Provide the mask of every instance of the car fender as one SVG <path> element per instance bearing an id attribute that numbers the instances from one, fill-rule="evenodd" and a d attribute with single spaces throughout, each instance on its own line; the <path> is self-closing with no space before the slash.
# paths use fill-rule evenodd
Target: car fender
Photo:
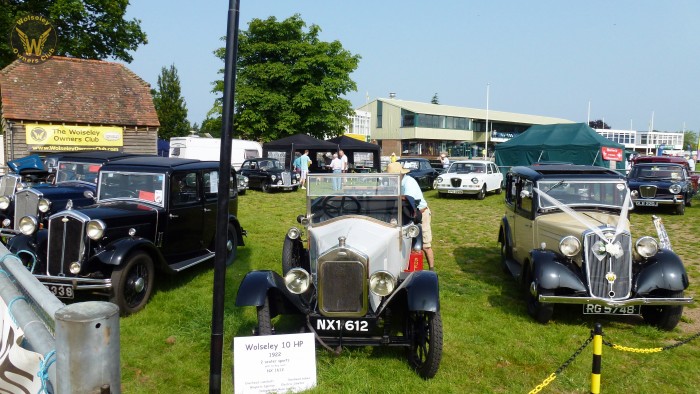
<path id="1" fill-rule="evenodd" d="M 246 233 L 241 226 L 236 216 L 232 215 L 229 215 L 229 223 L 233 225 L 237 235 L 238 246 L 245 246 L 244 239 L 244 235 L 246 235 Z"/>
<path id="2" fill-rule="evenodd" d="M 532 277 L 540 289 L 555 290 L 562 288 L 566 288 L 578 292 L 587 292 L 585 284 L 568 268 L 557 260 L 557 256 L 553 251 L 539 250 L 531 250 L 530 255 Z"/>
<path id="3" fill-rule="evenodd" d="M 503 216 L 501 220 L 501 230 L 503 231 L 499 231 L 498 240 L 499 243 L 504 243 L 507 245 L 512 245 L 512 238 L 511 229 L 508 221 L 506 216 Z"/>
<path id="4" fill-rule="evenodd" d="M 393 293 L 376 313 L 380 315 L 384 308 L 391 305 L 399 293 L 405 292 L 409 311 L 418 311 L 439 312 L 440 307 L 439 298 L 439 287 L 437 275 L 434 271 L 416 271 L 408 276 L 401 284 L 397 290 Z"/>
<path id="5" fill-rule="evenodd" d="M 642 270 L 637 277 L 635 285 L 637 294 L 646 295 L 658 289 L 673 291 L 681 291 L 686 289 L 689 284 L 688 276 L 682 261 L 678 255 L 669 250 L 661 249 L 655 256 L 655 261 Z"/>
<path id="6" fill-rule="evenodd" d="M 96 261 L 101 264 L 117 266 L 121 265 L 125 258 L 131 253 L 136 250 L 142 250 L 151 256 L 156 266 L 167 272 L 169 268 L 161 254 L 153 243 L 148 239 L 137 237 L 128 237 L 119 239 L 107 245 L 90 259 L 92 263 Z"/>
<path id="7" fill-rule="evenodd" d="M 7 245 L 7 249 L 12 253 L 18 256 L 24 253 L 28 254 L 34 260 L 41 263 L 45 261 L 46 255 L 48 232 L 47 230 L 40 230 L 34 235 L 29 235 L 19 234 L 9 239 Z"/>
<path id="8" fill-rule="evenodd" d="M 269 304 L 277 309 L 275 314 L 286 313 L 308 313 L 309 309 L 301 303 L 300 296 L 289 292 L 284 283 L 284 279 L 274 271 L 264 270 L 262 271 L 250 271 L 242 280 L 237 293 L 235 304 L 237 306 L 262 306 L 269 292 L 271 299 Z"/>

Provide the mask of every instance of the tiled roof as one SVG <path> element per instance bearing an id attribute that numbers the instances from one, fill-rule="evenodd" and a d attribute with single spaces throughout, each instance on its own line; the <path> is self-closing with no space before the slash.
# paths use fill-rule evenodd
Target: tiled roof
<path id="1" fill-rule="evenodd" d="M 38 64 L 27 64 L 17 60 L 0 71 L 0 94 L 2 102 L 2 116 L 7 119 L 56 122 L 132 126 L 160 126 L 150 91 L 150 85 L 120 63 L 54 56 L 46 62 Z"/>

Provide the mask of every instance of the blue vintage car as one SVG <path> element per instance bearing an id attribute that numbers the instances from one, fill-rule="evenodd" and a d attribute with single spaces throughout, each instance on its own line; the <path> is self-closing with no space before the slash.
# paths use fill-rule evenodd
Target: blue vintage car
<path id="1" fill-rule="evenodd" d="M 12 236 L 19 232 L 19 219 L 25 216 L 34 216 L 41 223 L 46 224 L 46 218 L 54 212 L 64 209 L 69 200 L 76 207 L 88 205 L 94 203 L 98 170 L 104 164 L 115 160 L 132 157 L 137 155 L 120 152 L 100 151 L 89 151 L 85 152 L 77 152 L 61 155 L 58 159 L 53 180 L 49 183 L 36 184 L 30 187 L 17 188 L 14 195 L 0 195 L 0 211 L 4 216 L 2 222 L 2 234 Z"/>
<path id="2" fill-rule="evenodd" d="M 683 215 L 687 206 L 691 206 L 694 189 L 687 168 L 680 164 L 672 163 L 638 163 L 633 166 L 628 176 L 628 184 L 631 191 L 632 200 L 636 207 L 652 207 L 669 206 L 674 208 L 676 214 Z"/>

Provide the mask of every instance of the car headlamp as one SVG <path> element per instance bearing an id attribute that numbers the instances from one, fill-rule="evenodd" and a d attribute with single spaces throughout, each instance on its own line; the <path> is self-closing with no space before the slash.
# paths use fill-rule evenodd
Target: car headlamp
<path id="1" fill-rule="evenodd" d="M 386 271 L 378 271 L 373 273 L 370 277 L 369 283 L 370 289 L 373 293 L 379 296 L 386 296 L 392 293 L 395 287 L 396 281 L 393 275 Z"/>
<path id="2" fill-rule="evenodd" d="M 309 288 L 310 284 L 310 277 L 309 273 L 305 270 L 301 268 L 293 268 L 288 271 L 284 278 L 286 288 L 293 294 L 300 294 L 305 292 Z"/>
<path id="3" fill-rule="evenodd" d="M 21 191 L 21 190 L 25 189 L 26 185 L 22 182 L 18 182 L 16 186 L 16 191 Z"/>
<path id="4" fill-rule="evenodd" d="M 271 176 L 271 180 L 274 181 L 277 179 L 277 176 L 273 174 Z"/>
<path id="5" fill-rule="evenodd" d="M 437 182 L 440 183 L 444 182 L 443 181 L 443 178 L 440 176 L 437 177 Z"/>
<path id="6" fill-rule="evenodd" d="M 631 194 L 632 197 L 636 198 L 639 194 L 638 190 L 632 190 L 630 194 Z"/>
<path id="7" fill-rule="evenodd" d="M 2 221 L 2 226 L 6 228 L 10 227 L 10 226 L 12 223 L 10 219 L 8 218 L 7 218 Z"/>
<path id="8" fill-rule="evenodd" d="M 45 213 L 49 211 L 51 205 L 51 201 L 47 199 L 43 198 L 40 198 L 38 202 L 38 209 L 40 212 Z"/>
<path id="9" fill-rule="evenodd" d="M 9 207 L 10 203 L 10 201 L 9 197 L 5 196 L 0 196 L 0 209 L 5 210 Z"/>
<path id="10" fill-rule="evenodd" d="M 414 225 L 409 225 L 406 230 L 406 235 L 411 238 L 414 238 L 418 236 L 420 232 L 418 226 Z"/>
<path id="11" fill-rule="evenodd" d="M 669 187 L 669 189 L 670 193 L 674 194 L 678 194 L 680 193 L 682 189 L 681 185 L 677 184 L 674 184 Z"/>
<path id="12" fill-rule="evenodd" d="M 69 270 L 72 274 L 76 275 L 80 273 L 81 265 L 79 262 L 72 262 L 69 266 Z"/>
<path id="13" fill-rule="evenodd" d="M 301 233 L 299 229 L 295 227 L 293 227 L 289 229 L 287 235 L 290 239 L 297 239 L 300 237 Z"/>
<path id="14" fill-rule="evenodd" d="M 473 184 L 477 184 L 479 183 L 479 179 L 475 177 L 471 179 L 471 181 Z"/>
<path id="15" fill-rule="evenodd" d="M 19 230 L 22 234 L 27 235 L 31 235 L 37 230 L 38 226 L 38 222 L 36 218 L 32 216 L 25 216 L 20 219 L 19 224 Z"/>
<path id="16" fill-rule="evenodd" d="M 240 176 L 238 177 L 239 185 L 242 186 L 247 186 L 249 181 L 248 177 L 246 176 Z"/>
<path id="17" fill-rule="evenodd" d="M 654 238 L 647 236 L 645 236 L 638 239 L 635 245 L 638 254 L 644 258 L 648 258 L 654 256 L 658 251 L 658 244 Z"/>
<path id="18" fill-rule="evenodd" d="M 87 223 L 86 229 L 86 233 L 89 238 L 96 241 L 103 237 L 106 226 L 104 222 L 98 219 L 99 220 L 92 220 Z"/>
<path id="19" fill-rule="evenodd" d="M 559 245 L 559 249 L 562 254 L 568 257 L 572 257 L 576 255 L 580 252 L 581 246 L 580 242 L 577 237 L 571 236 L 566 236 L 560 241 Z"/>

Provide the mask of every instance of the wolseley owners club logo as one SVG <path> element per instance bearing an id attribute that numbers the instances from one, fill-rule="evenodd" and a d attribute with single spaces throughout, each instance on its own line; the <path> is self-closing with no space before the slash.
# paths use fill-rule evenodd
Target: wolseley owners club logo
<path id="1" fill-rule="evenodd" d="M 13 51 L 20 61 L 31 64 L 35 64 L 42 63 L 49 59 L 56 51 L 57 39 L 57 34 L 53 26 L 48 19 L 42 16 L 32 15 L 19 18 L 11 31 L 10 43 Z"/>

